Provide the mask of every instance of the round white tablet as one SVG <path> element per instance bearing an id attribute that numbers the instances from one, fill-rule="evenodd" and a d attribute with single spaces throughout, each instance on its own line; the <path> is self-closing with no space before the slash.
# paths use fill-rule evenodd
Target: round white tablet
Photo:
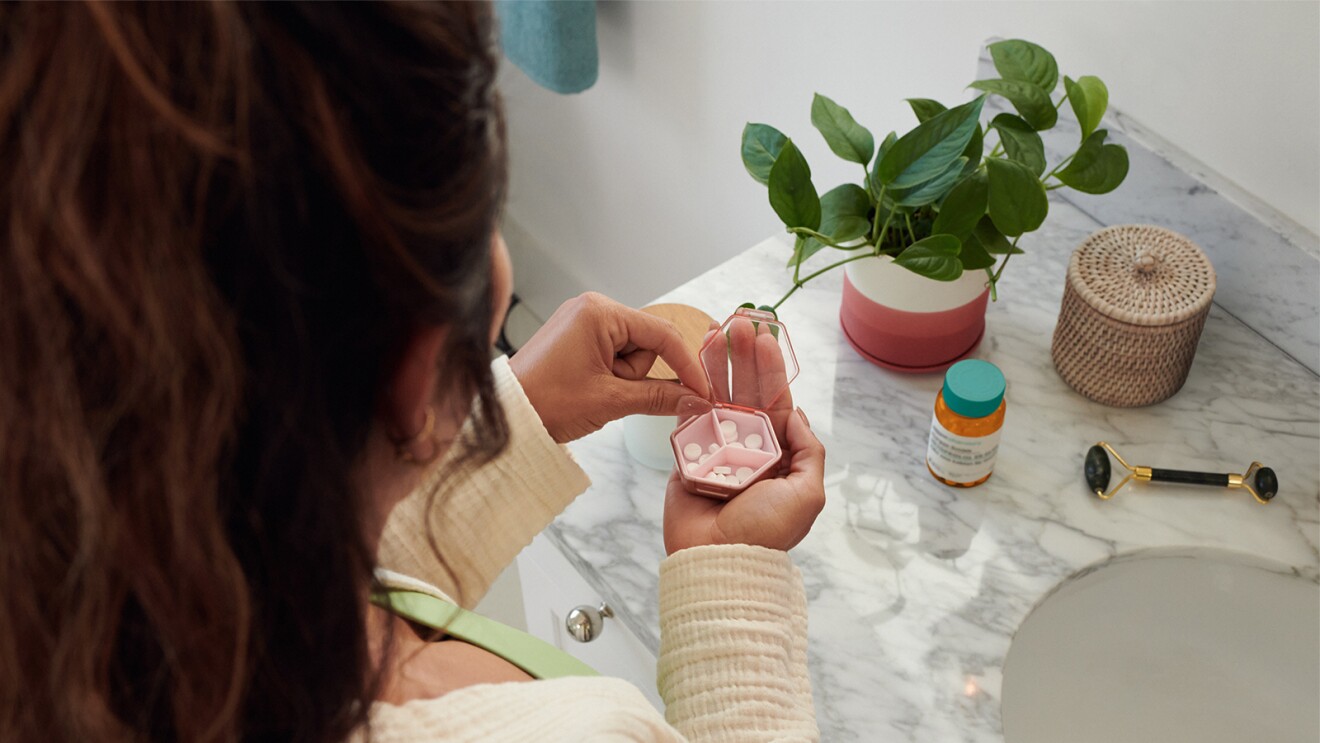
<path id="1" fill-rule="evenodd" d="M 689 443 L 684 447 L 683 452 L 684 456 L 689 460 L 696 460 L 701 455 L 702 450 L 699 444 L 695 443 Z"/>
<path id="2" fill-rule="evenodd" d="M 750 434 L 744 439 L 744 443 L 747 448 L 760 450 L 763 442 L 761 434 Z"/>
<path id="3" fill-rule="evenodd" d="M 711 443 L 707 449 L 708 453 L 712 454 L 718 451 L 720 445 L 716 443 Z"/>
<path id="4" fill-rule="evenodd" d="M 753 474 L 753 470 L 748 467 L 739 467 L 735 474 L 739 481 L 742 482 L 748 479 Z"/>
<path id="5" fill-rule="evenodd" d="M 698 460 L 699 464 L 703 464 L 710 458 L 710 454 L 702 454 Z"/>
<path id="6" fill-rule="evenodd" d="M 725 420 L 720 423 L 720 428 L 722 433 L 726 440 L 731 439 L 736 439 L 738 431 L 736 422 L 729 420 Z"/>

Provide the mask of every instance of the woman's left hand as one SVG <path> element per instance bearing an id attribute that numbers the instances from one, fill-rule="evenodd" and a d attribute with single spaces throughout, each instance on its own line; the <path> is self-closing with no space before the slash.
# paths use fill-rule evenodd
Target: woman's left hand
<path id="1" fill-rule="evenodd" d="M 632 309 L 596 293 L 586 293 L 561 305 L 547 323 L 510 360 L 511 367 L 550 435 L 561 444 L 597 431 L 606 423 L 630 414 L 677 415 L 681 402 L 688 408 L 701 402 L 685 398 L 708 398 L 708 386 L 704 373 L 673 325 L 666 320 Z M 681 383 L 645 379 L 657 356 L 663 359 L 679 377 Z"/>

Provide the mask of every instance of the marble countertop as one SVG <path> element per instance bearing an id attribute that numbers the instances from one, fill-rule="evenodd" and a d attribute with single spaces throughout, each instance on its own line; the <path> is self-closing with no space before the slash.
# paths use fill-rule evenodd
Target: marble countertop
<path id="1" fill-rule="evenodd" d="M 1320 376 L 1216 302 L 1209 316 L 1189 378 L 1181 391 L 1163 403 L 1133 410 L 1106 407 L 1079 396 L 1058 377 L 1050 359 L 1050 345 L 1071 250 L 1103 223 L 1073 203 L 1053 198 L 1047 224 L 1021 242 L 1027 252 L 1006 269 L 998 301 L 988 308 L 986 337 L 974 355 L 999 365 L 1008 379 L 1007 414 L 995 473 L 987 483 L 967 491 L 947 487 L 932 479 L 923 463 L 932 407 L 942 374 L 904 375 L 877 368 L 853 352 L 837 323 L 842 272 L 832 272 L 804 287 L 780 309 L 802 367 L 792 392 L 826 446 L 828 503 L 809 536 L 790 553 L 803 572 L 809 602 L 810 663 L 816 707 L 824 740 L 1002 741 L 1000 709 L 1003 664 L 1015 630 L 1040 598 L 1063 579 L 1096 562 L 1151 546 L 1209 546 L 1245 552 L 1283 562 L 1307 580 L 1320 581 Z M 660 530 L 666 474 L 637 464 L 625 451 L 621 423 L 615 423 L 571 446 L 595 484 L 547 530 L 551 538 L 645 644 L 658 648 L 657 565 L 664 555 Z M 1257 458 L 1278 472 L 1281 492 L 1269 505 L 1258 505 L 1246 491 L 1132 483 L 1107 503 L 1088 494 L 1080 471 L 1088 446 L 1106 440 L 1134 464 L 1239 473 Z M 782 294 L 790 280 L 783 267 L 792 245 L 786 236 L 768 239 L 657 300 L 691 304 L 720 319 L 743 301 L 765 302 Z M 1315 322 L 1306 322 L 1301 332 L 1315 334 Z"/>

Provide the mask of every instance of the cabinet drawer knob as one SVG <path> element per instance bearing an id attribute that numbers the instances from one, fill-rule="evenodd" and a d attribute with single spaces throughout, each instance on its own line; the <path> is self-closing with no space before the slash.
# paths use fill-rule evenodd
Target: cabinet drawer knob
<path id="1" fill-rule="evenodd" d="M 570 635 L 580 642 L 590 642 L 599 637 L 604 627 L 605 619 L 614 617 L 613 610 L 603 601 L 598 607 L 583 605 L 574 608 L 568 613 L 565 624 Z"/>

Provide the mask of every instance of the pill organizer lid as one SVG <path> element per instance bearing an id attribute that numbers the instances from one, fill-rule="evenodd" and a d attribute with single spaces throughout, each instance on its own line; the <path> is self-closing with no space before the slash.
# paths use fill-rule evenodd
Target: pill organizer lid
<path id="1" fill-rule="evenodd" d="M 699 354 L 700 363 L 705 371 L 716 403 L 761 410 L 769 409 L 786 391 L 799 370 L 786 327 L 770 312 L 740 307 L 704 343 Z"/>
<path id="2" fill-rule="evenodd" d="M 1100 230 L 1089 237 L 1072 255 L 1067 272 L 1068 282 L 1088 306 L 1113 319 L 1140 326 L 1158 326 L 1175 324 L 1201 314 L 1210 305 L 1216 286 L 1214 268 L 1203 252 L 1187 238 L 1167 229 L 1146 225 L 1119 225 Z"/>

